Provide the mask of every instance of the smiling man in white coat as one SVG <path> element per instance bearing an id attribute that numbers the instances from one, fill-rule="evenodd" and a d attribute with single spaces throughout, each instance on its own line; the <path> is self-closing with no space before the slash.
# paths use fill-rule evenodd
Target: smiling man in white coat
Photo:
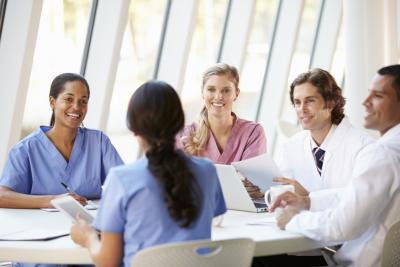
<path id="1" fill-rule="evenodd" d="M 287 192 L 279 196 L 271 209 L 282 208 L 277 213 L 277 223 L 280 228 L 295 233 L 300 233 L 314 239 L 326 242 L 344 242 L 342 246 L 334 256 L 335 261 L 342 266 L 380 266 L 384 238 L 389 228 L 400 219 L 400 96 L 400 65 L 393 65 L 380 69 L 372 82 L 369 94 L 363 103 L 366 113 L 364 124 L 365 128 L 378 130 L 382 136 L 376 142 L 364 148 L 358 155 L 356 159 L 350 184 L 346 187 L 341 196 L 339 203 L 332 203 L 331 207 L 320 211 L 309 211 L 315 203 L 313 198 Z"/>
<path id="2" fill-rule="evenodd" d="M 335 189 L 345 187 L 349 182 L 355 159 L 360 150 L 374 140 L 367 133 L 352 126 L 344 113 L 345 100 L 342 95 L 342 91 L 328 71 L 316 68 L 296 76 L 290 87 L 290 99 L 300 122 L 304 130 L 289 139 L 284 145 L 282 151 L 282 158 L 279 165 L 285 177 L 274 178 L 277 182 L 294 184 L 296 193 L 303 195 L 313 194 L 321 199 L 318 203 L 325 206 L 325 202 L 337 202 L 337 199 L 328 199 L 325 195 L 325 189 Z M 328 194 L 332 196 L 338 195 Z"/>

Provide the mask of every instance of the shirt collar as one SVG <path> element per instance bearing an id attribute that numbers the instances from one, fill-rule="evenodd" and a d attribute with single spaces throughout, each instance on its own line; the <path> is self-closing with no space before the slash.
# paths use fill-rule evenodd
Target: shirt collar
<path id="1" fill-rule="evenodd" d="M 326 151 L 326 149 L 331 141 L 332 141 L 332 137 L 335 130 L 336 130 L 337 126 L 336 124 L 332 124 L 332 125 L 328 133 L 324 139 L 321 145 L 319 146 L 317 144 L 313 139 L 310 133 L 309 137 L 310 135 L 310 145 L 312 150 L 317 147 L 319 147 L 322 149 Z"/>
<path id="2" fill-rule="evenodd" d="M 383 135 L 378 139 L 379 142 L 384 141 L 388 139 L 390 139 L 394 136 L 400 133 L 400 123 L 395 126 L 391 128 Z"/>

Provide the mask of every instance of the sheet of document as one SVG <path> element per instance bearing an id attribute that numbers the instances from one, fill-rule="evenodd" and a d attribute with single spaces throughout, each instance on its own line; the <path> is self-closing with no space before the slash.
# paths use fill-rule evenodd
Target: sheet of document
<path id="1" fill-rule="evenodd" d="M 248 221 L 247 224 L 250 225 L 262 225 L 275 226 L 276 224 L 276 220 L 274 216 L 268 216 L 270 217 L 265 216 L 267 217 L 259 219 Z"/>
<path id="2" fill-rule="evenodd" d="M 4 234 L 0 236 L 0 241 L 34 241 L 49 240 L 60 237 L 69 235 L 69 231 L 67 230 L 62 230 L 42 229 L 27 229 L 23 230 L 20 230 L 15 232 Z"/>
<path id="3" fill-rule="evenodd" d="M 86 206 L 83 207 L 88 210 L 97 210 L 99 208 L 99 204 L 100 200 L 89 200 Z M 48 212 L 58 212 L 60 211 L 56 208 L 41 208 L 41 210 Z"/>
<path id="4" fill-rule="evenodd" d="M 269 189 L 273 185 L 278 185 L 272 181 L 272 177 L 282 176 L 282 174 L 278 167 L 270 155 L 266 154 L 262 154 L 262 155 L 245 160 L 231 163 L 235 168 L 238 171 L 255 185 L 256 185 L 264 192 Z"/>

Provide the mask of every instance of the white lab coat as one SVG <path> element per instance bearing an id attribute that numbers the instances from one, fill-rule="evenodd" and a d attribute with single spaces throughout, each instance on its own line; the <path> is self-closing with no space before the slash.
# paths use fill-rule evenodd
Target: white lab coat
<path id="1" fill-rule="evenodd" d="M 328 242 L 345 242 L 335 256 L 335 260 L 340 264 L 347 266 L 360 266 L 365 267 L 380 266 L 381 256 L 384 238 L 389 228 L 400 219 L 400 123 L 387 132 L 376 142 L 363 149 L 357 156 L 352 178 L 350 183 L 345 189 L 338 204 L 332 203 L 332 208 L 317 212 L 304 211 L 292 218 L 286 227 L 287 231 L 303 234 L 311 238 Z"/>
<path id="2" fill-rule="evenodd" d="M 318 172 L 315 163 L 311 148 L 311 133 L 307 130 L 303 131 L 290 138 L 283 146 L 281 159 L 278 164 L 284 176 L 290 178 L 295 179 L 307 189 L 311 193 L 309 197 L 313 198 L 316 194 L 319 200 L 312 208 L 318 210 L 325 207 L 325 202 L 331 203 L 332 199 L 325 196 L 323 189 L 335 189 L 345 187 L 349 182 L 352 172 L 356 156 L 362 148 L 374 141 L 367 133 L 361 130 L 354 128 L 345 117 L 333 132 L 330 134 L 329 141 L 324 148 L 325 153 L 321 176 Z"/>

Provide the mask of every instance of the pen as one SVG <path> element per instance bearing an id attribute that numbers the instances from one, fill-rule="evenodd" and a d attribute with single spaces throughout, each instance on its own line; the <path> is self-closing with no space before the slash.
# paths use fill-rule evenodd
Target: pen
<path id="1" fill-rule="evenodd" d="M 61 182 L 61 185 L 65 188 L 68 193 L 73 193 L 74 195 L 74 193 L 68 186 L 68 185 L 63 182 Z"/>

